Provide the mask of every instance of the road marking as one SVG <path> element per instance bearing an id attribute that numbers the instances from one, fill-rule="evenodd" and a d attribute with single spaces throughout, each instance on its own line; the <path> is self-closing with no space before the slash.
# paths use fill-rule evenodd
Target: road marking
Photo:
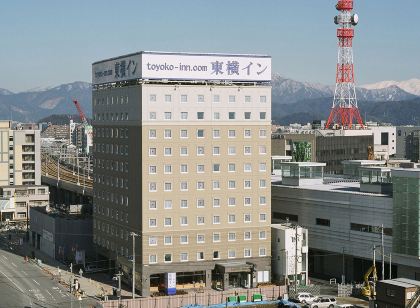
<path id="1" fill-rule="evenodd" d="M 23 272 L 26 276 L 28 274 L 26 272 L 22 270 L 22 274 Z"/>
<path id="2" fill-rule="evenodd" d="M 38 285 L 40 285 L 35 279 L 31 279 Z"/>
<path id="3" fill-rule="evenodd" d="M 2 255 L 3 258 L 7 260 L 9 259 L 5 256 L 3 255 Z"/>
<path id="4" fill-rule="evenodd" d="M 17 267 L 12 261 L 11 263 L 12 265 L 17 268 Z"/>
<path id="5" fill-rule="evenodd" d="M 47 290 L 45 291 L 51 296 L 54 301 L 55 299 L 51 293 Z"/>
<path id="6" fill-rule="evenodd" d="M 1 271 L 0 272 L 0 273 L 4 275 L 15 287 L 19 289 L 20 292 L 25 293 L 18 285 L 5 274 Z"/>

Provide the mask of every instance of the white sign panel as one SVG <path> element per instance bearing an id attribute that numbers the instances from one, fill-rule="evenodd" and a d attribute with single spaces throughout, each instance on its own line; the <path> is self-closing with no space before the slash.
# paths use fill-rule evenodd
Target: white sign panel
<path id="1" fill-rule="evenodd" d="M 50 242 L 53 242 L 53 234 L 50 232 L 44 229 L 43 230 L 43 237 L 42 235 L 43 239 L 44 239 Z"/>
<path id="2" fill-rule="evenodd" d="M 92 67 L 92 80 L 93 84 L 98 84 L 138 79 L 175 80 L 191 80 L 244 81 L 271 81 L 271 57 L 267 56 L 249 55 L 198 54 L 183 54 L 161 53 L 144 52 L 96 63 Z"/>

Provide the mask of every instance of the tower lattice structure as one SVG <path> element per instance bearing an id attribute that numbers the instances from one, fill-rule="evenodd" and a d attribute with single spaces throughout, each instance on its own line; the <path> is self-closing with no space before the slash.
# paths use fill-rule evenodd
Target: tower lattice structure
<path id="1" fill-rule="evenodd" d="M 357 104 L 357 100 L 355 86 L 354 70 L 353 51 L 352 45 L 354 36 L 354 28 L 357 24 L 359 19 L 357 14 L 353 14 L 353 0 L 339 0 L 336 6 L 339 13 L 334 19 L 335 23 L 340 27 L 337 29 L 338 45 L 338 57 L 336 79 L 336 85 L 332 109 L 326 124 L 326 128 L 332 128 L 335 124 L 344 129 L 352 129 L 354 120 L 363 128 L 363 122 Z"/>

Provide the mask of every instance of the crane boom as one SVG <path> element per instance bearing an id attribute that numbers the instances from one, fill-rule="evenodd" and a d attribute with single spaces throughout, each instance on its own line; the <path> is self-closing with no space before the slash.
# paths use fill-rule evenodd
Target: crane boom
<path id="1" fill-rule="evenodd" d="M 85 126 L 89 125 L 88 124 L 86 117 L 79 103 L 76 99 L 73 99 L 73 103 L 74 103 L 77 109 L 82 122 L 84 125 Z"/>

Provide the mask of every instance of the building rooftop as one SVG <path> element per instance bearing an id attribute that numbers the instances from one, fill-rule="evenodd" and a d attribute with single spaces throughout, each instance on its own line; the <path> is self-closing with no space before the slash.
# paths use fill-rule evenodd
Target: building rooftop
<path id="1" fill-rule="evenodd" d="M 314 162 L 282 162 L 283 167 L 284 166 L 288 166 L 293 165 L 291 166 L 308 167 L 325 167 L 326 165 L 326 163 Z"/>
<path id="2" fill-rule="evenodd" d="M 380 282 L 389 284 L 406 288 L 420 287 L 420 281 L 404 278 L 398 278 L 394 279 L 382 280 Z"/>
<path id="3" fill-rule="evenodd" d="M 344 165 L 346 164 L 350 165 L 365 166 L 382 165 L 386 165 L 386 161 L 370 160 L 345 160 L 347 161 L 342 161 L 343 166 Z"/>
<path id="4" fill-rule="evenodd" d="M 391 172 L 392 176 L 403 177 L 416 178 L 420 179 L 420 168 L 397 168 L 392 170 Z"/>

